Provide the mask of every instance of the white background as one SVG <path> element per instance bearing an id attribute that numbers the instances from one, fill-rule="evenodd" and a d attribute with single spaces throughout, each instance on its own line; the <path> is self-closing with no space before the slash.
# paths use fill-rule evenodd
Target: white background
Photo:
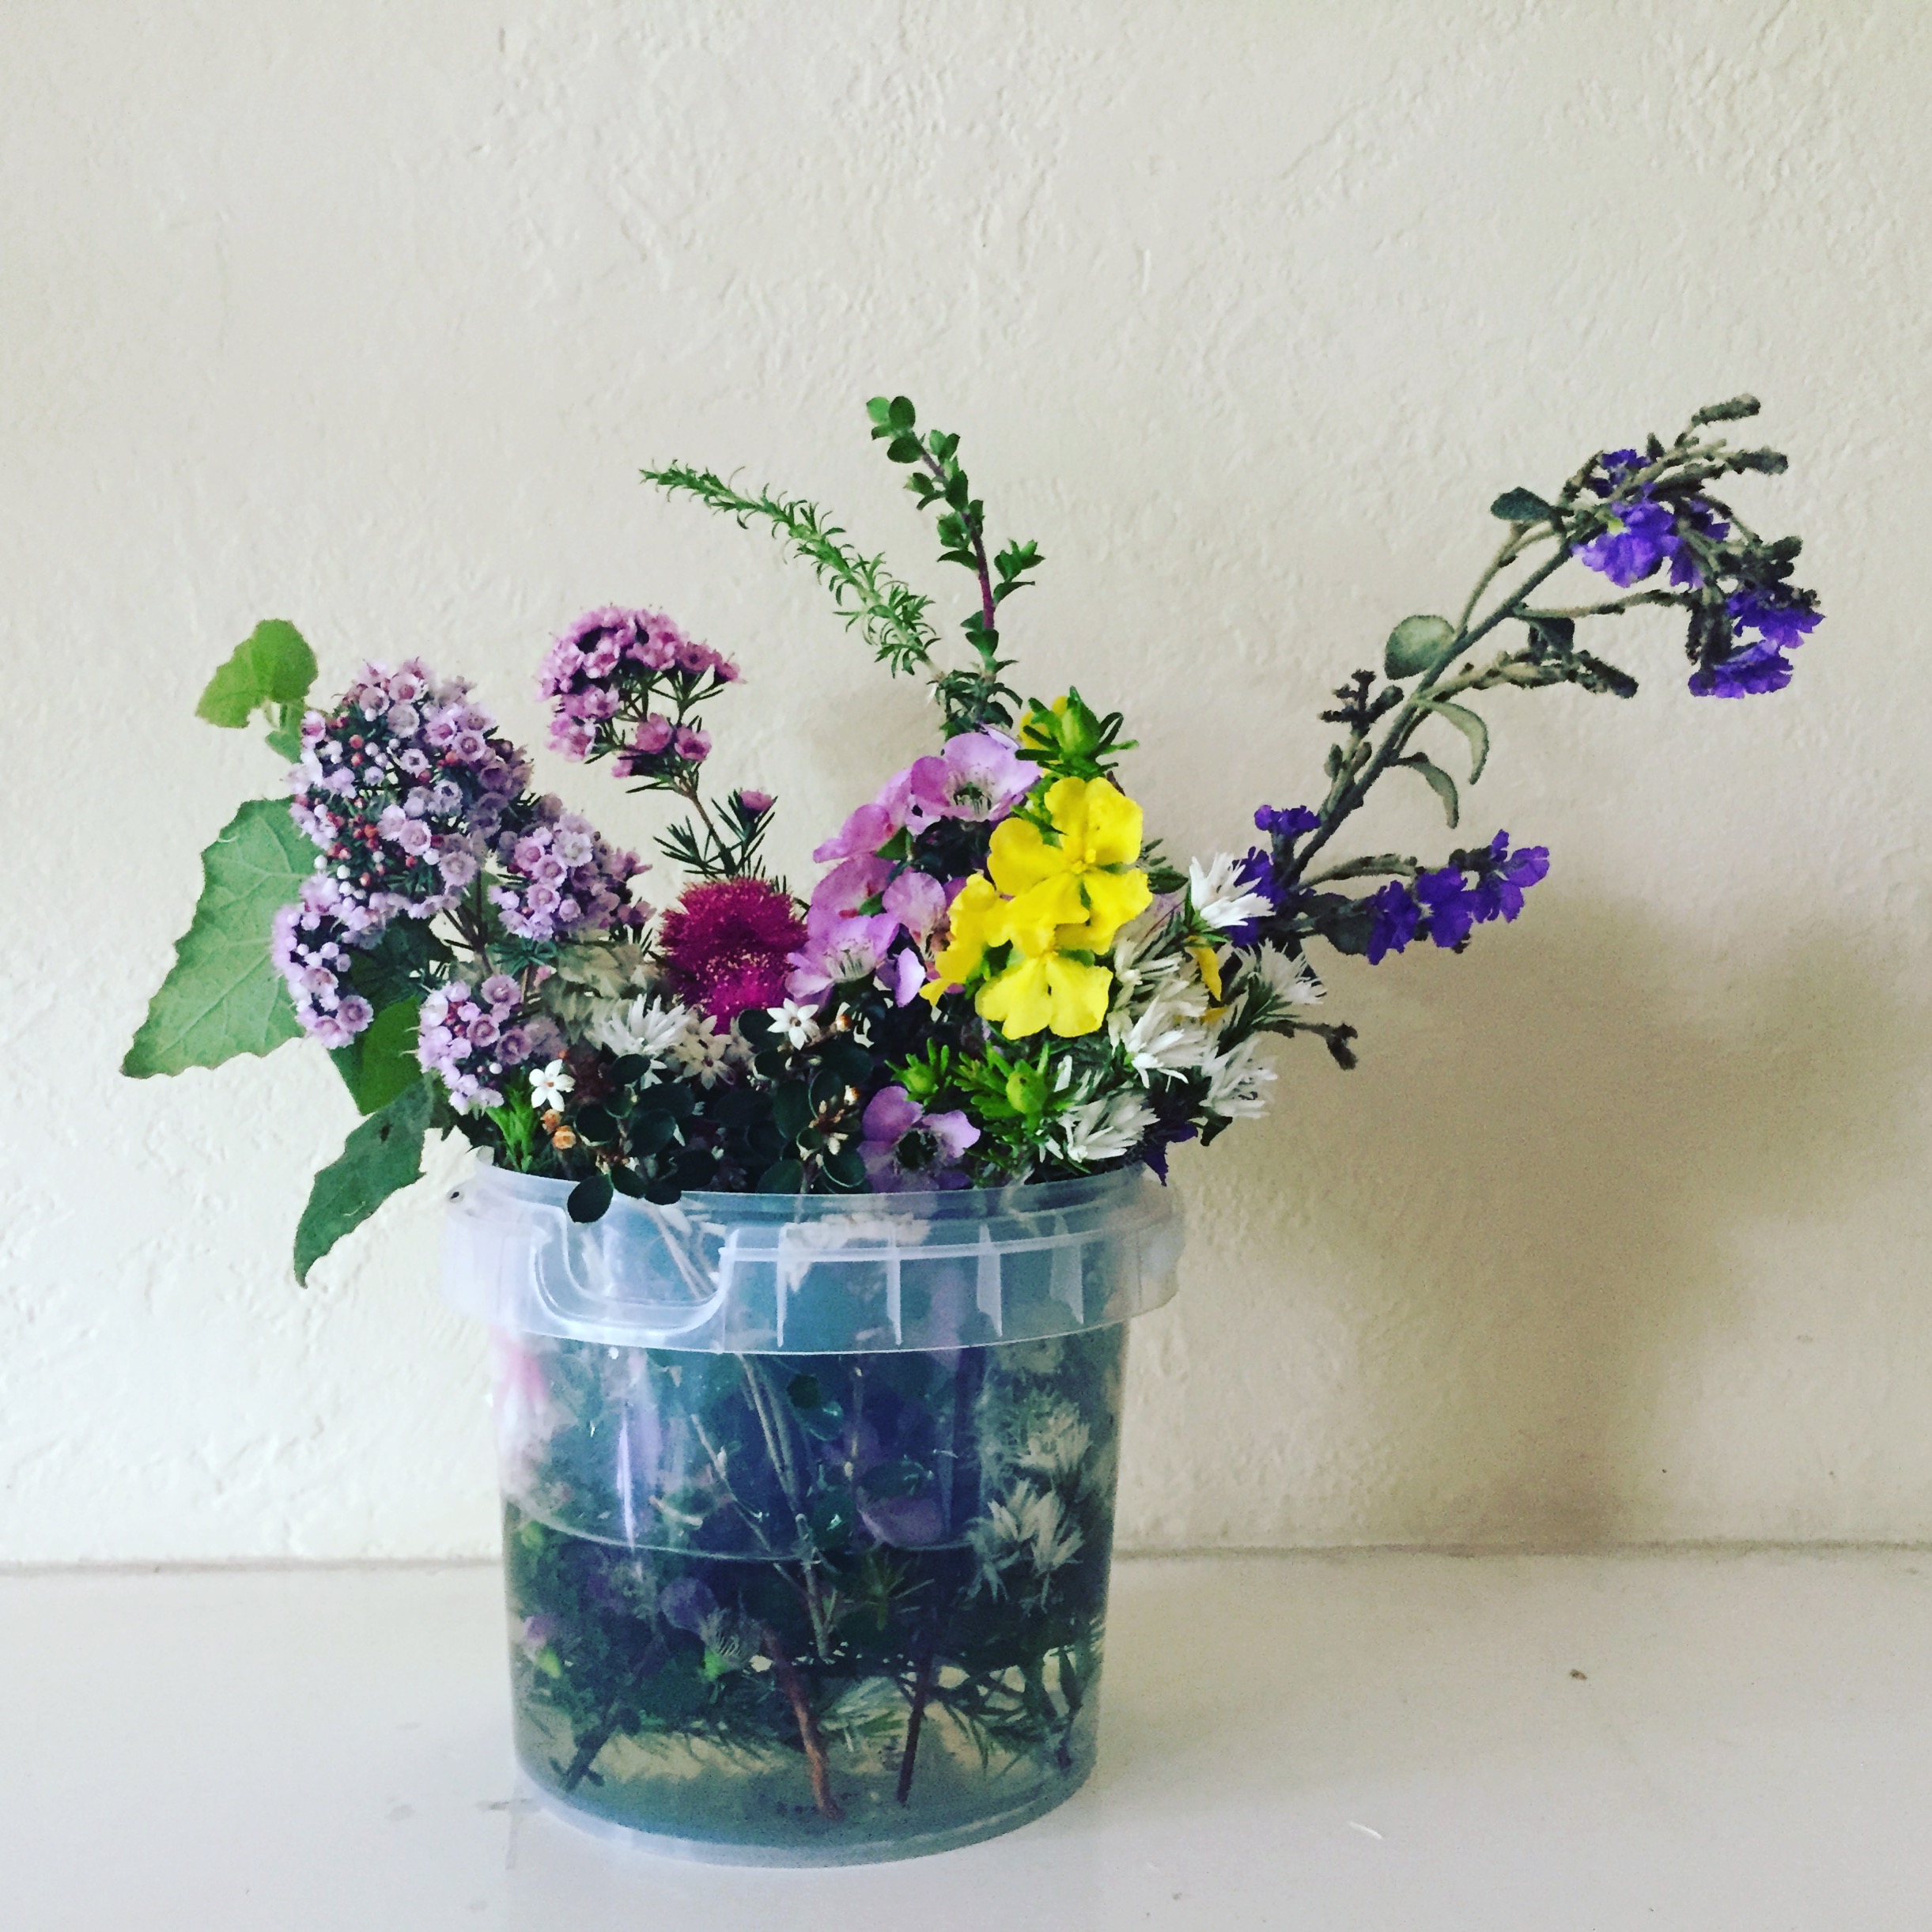
<path id="1" fill-rule="evenodd" d="M 714 715 L 720 776 L 781 792 L 787 866 L 924 742 L 917 690 L 888 684 L 772 545 L 641 489 L 641 463 L 683 456 L 820 497 L 864 543 L 968 608 L 864 431 L 864 397 L 904 389 L 962 448 L 996 533 L 1037 536 L 1050 561 L 1008 627 L 1029 686 L 1125 706 L 1144 747 L 1125 774 L 1173 849 L 1242 841 L 1253 805 L 1312 796 L 1326 691 L 1407 612 L 1453 607 L 1496 536 L 1487 502 L 1747 386 L 1794 473 L 1739 492 L 1760 527 L 1802 530 L 1827 615 L 1787 693 L 1745 705 L 1689 700 L 1673 623 L 1652 614 L 1601 642 L 1646 678 L 1630 705 L 1564 691 L 1494 700 L 1497 750 L 1465 825 L 1548 843 L 1555 864 L 1522 921 L 1454 956 L 1337 966 L 1331 1005 L 1363 1027 L 1361 1071 L 1287 1053 L 1275 1115 L 1175 1164 L 1194 1226 L 1182 1300 L 1138 1333 L 1122 1536 L 1140 1547 L 1932 1536 L 1932 1312 L 1927 1303 L 1926 555 L 1930 16 L 1894 4 L 1155 4 L 743 6 L 708 0 L 276 6 L 13 0 L 0 13 L 0 554 L 6 907 L 0 932 L 0 1559 L 121 1560 L 476 1554 L 495 1541 L 481 1339 L 437 1306 L 435 1185 L 394 1204 L 297 1290 L 285 1258 L 308 1180 L 354 1119 L 335 1075 L 312 1050 L 134 1085 L 114 1070 L 196 896 L 197 853 L 243 797 L 278 788 L 270 755 L 191 716 L 208 672 L 262 615 L 296 620 L 338 687 L 365 653 L 467 670 L 518 735 L 541 736 L 531 673 L 549 636 L 592 603 L 648 603 L 743 660 L 747 682 Z M 639 843 L 656 821 L 605 778 L 540 760 L 544 779 Z M 1420 787 L 1382 806 L 1366 841 L 1447 846 Z"/>

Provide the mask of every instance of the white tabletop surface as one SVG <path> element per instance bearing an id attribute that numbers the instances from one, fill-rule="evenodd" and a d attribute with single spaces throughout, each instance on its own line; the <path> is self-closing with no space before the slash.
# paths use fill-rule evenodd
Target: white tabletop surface
<path id="1" fill-rule="evenodd" d="M 511 1926 L 561 1932 L 679 1926 L 695 1932 L 1089 1932 L 1089 1928 L 1320 1928 L 1320 1932 L 1925 1931 L 1932 1926 L 1932 1555 L 1904 1551 L 1531 1558 L 1366 1554 L 1127 1561 L 1117 1567 L 1100 1768 L 1061 1810 L 1009 1837 L 936 1858 L 841 1871 L 777 1872 L 682 1866 L 607 1847 L 519 1800 L 509 1756 L 499 1577 L 486 1567 L 0 1575 L 0 1925 L 10 1932 L 390 1932 Z"/>

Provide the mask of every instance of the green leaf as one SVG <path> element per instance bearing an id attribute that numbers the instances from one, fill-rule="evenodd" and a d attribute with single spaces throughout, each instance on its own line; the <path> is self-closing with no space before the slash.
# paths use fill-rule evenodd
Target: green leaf
<path id="1" fill-rule="evenodd" d="M 1423 754 L 1416 754 L 1397 760 L 1398 765 L 1415 770 L 1437 795 L 1443 804 L 1449 827 L 1455 828 L 1459 819 L 1459 800 L 1457 788 L 1451 777 Z"/>
<path id="2" fill-rule="evenodd" d="M 214 675 L 197 705 L 196 715 L 208 723 L 229 728 L 244 728 L 257 709 L 302 704 L 318 671 L 313 652 L 293 626 L 284 620 L 264 620 Z M 289 720 L 278 715 L 277 722 L 285 728 Z"/>
<path id="3" fill-rule="evenodd" d="M 278 706 L 279 723 L 268 733 L 267 739 L 269 747 L 292 764 L 301 759 L 303 749 L 301 732 L 303 705 L 292 702 Z"/>
<path id="4" fill-rule="evenodd" d="M 420 1002 L 411 998 L 389 1006 L 377 1013 L 369 1026 L 345 1047 L 331 1050 L 331 1056 L 361 1114 L 375 1114 L 422 1077 L 423 1069 L 416 1055 Z"/>
<path id="5" fill-rule="evenodd" d="M 1471 754 L 1470 784 L 1478 781 L 1484 768 L 1490 747 L 1489 734 L 1484 720 L 1471 709 L 1446 700 L 1425 700 L 1427 708 L 1455 727 L 1468 741 Z"/>
<path id="6" fill-rule="evenodd" d="M 367 1219 L 385 1200 L 420 1178 L 422 1147 L 433 1103 L 427 1077 L 419 1077 L 413 1085 L 350 1132 L 339 1159 L 317 1174 L 294 1238 L 294 1265 L 297 1280 L 304 1284 L 313 1266 L 339 1239 Z"/>
<path id="7" fill-rule="evenodd" d="M 1491 515 L 1510 523 L 1531 523 L 1551 515 L 1552 506 L 1532 490 L 1519 486 L 1505 492 L 1495 499 L 1491 506 Z"/>
<path id="8" fill-rule="evenodd" d="M 611 1205 L 614 1191 L 610 1176 L 600 1170 L 577 1184 L 566 1200 L 566 1208 L 571 1219 L 580 1223 L 592 1223 L 600 1219 Z"/>
<path id="9" fill-rule="evenodd" d="M 264 1054 L 299 1031 L 287 991 L 270 960 L 270 926 L 275 911 L 296 900 L 314 864 L 316 849 L 294 826 L 285 800 L 253 800 L 244 804 L 202 856 L 204 883 L 190 928 L 176 943 L 175 962 L 156 995 L 122 1064 L 122 1072 L 133 1078 L 176 1073 L 190 1066 L 214 1067 L 241 1053 Z"/>
<path id="10" fill-rule="evenodd" d="M 888 419 L 894 427 L 901 431 L 910 430 L 916 423 L 916 411 L 912 401 L 903 395 L 892 399 L 888 406 Z"/>
<path id="11" fill-rule="evenodd" d="M 1432 615 L 1412 615 L 1397 626 L 1388 639 L 1385 656 L 1386 673 L 1391 679 L 1400 679 L 1431 668 L 1442 660 L 1455 641 L 1456 630 L 1446 618 Z"/>
<path id="12" fill-rule="evenodd" d="M 918 461 L 921 455 L 921 447 L 916 438 L 907 433 L 895 436 L 888 444 L 886 453 L 889 460 L 895 463 L 906 464 Z"/>

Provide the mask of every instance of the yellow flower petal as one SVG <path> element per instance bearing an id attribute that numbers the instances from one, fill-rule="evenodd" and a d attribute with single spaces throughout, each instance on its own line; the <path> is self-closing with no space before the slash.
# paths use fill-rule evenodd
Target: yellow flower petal
<path id="1" fill-rule="evenodd" d="M 1086 950 L 1104 951 L 1111 946 L 1120 927 L 1140 914 L 1152 902 L 1152 893 L 1146 873 L 1138 869 L 1123 872 L 1087 872 L 1079 880 L 1088 910 L 1086 924 L 1091 936 Z"/>
<path id="2" fill-rule="evenodd" d="M 1217 1004 L 1222 1000 L 1223 988 L 1219 965 L 1214 947 L 1206 941 L 1198 940 L 1189 943 L 1185 948 L 1196 963 L 1204 985 Z"/>
<path id="3" fill-rule="evenodd" d="M 950 914 L 949 942 L 934 962 L 935 979 L 928 988 L 928 996 L 936 1000 L 942 992 L 965 984 L 978 969 L 990 942 L 987 929 L 989 917 L 1004 906 L 992 882 L 981 875 L 970 878 L 954 901 Z"/>
<path id="4" fill-rule="evenodd" d="M 1045 957 L 1021 958 L 980 989 L 974 1004 L 979 1015 L 996 1025 L 1008 1038 L 1019 1039 L 1036 1034 L 1048 1026 L 1053 1016 L 1053 997 L 1048 979 L 1048 960 Z"/>
<path id="5" fill-rule="evenodd" d="M 1113 974 L 1103 966 L 1089 965 L 1057 954 L 1045 959 L 1045 974 L 1051 996 L 1050 1028 L 1057 1037 L 1069 1038 L 1094 1033 L 1105 1023 Z"/>
<path id="6" fill-rule="evenodd" d="M 1067 870 L 1067 859 L 1061 849 L 1048 845 L 1038 828 L 1029 820 L 1009 817 L 995 828 L 990 844 L 989 865 L 992 880 L 1001 893 L 1015 896 Z"/>
<path id="7" fill-rule="evenodd" d="M 1139 804 L 1123 795 L 1109 781 L 1101 778 L 1086 782 L 1079 803 L 1079 823 L 1076 834 L 1070 824 L 1063 829 L 1063 838 L 1079 864 L 1102 867 L 1130 864 L 1139 856 L 1144 830 L 1144 815 Z M 1057 826 L 1061 825 L 1060 813 L 1053 808 L 1055 796 L 1077 781 L 1062 781 L 1048 792 L 1048 803 Z"/>
<path id="8" fill-rule="evenodd" d="M 1082 920 L 1084 912 L 1079 880 L 1070 873 L 1062 872 L 1047 878 L 1010 901 L 1004 902 L 987 917 L 986 928 L 989 943 L 1013 943 L 1027 955 L 1039 955 L 1053 949 L 1057 928 Z"/>

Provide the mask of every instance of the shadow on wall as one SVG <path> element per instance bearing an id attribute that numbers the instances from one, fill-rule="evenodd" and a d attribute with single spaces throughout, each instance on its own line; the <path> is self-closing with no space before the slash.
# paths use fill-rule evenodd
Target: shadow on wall
<path id="1" fill-rule="evenodd" d="M 1405 1541 L 1585 1546 L 1653 1535 L 1641 1495 L 1667 1492 L 1696 1514 L 1698 1471 L 1658 1466 L 1702 1349 L 1750 1316 L 1754 1277 L 1739 1238 L 1755 1225 L 1824 1217 L 1847 1231 L 1838 1295 L 1859 1293 L 1856 1232 L 1863 1200 L 1919 1161 L 1906 1106 L 1927 1063 L 1932 1026 L 1900 1003 L 1877 947 L 1836 936 L 1746 962 L 1629 911 L 1556 905 L 1513 929 L 1484 929 L 1465 958 L 1431 952 L 1337 975 L 1334 1002 L 1363 1023 L 1363 1067 L 1342 1076 L 1303 1044 L 1282 1054 L 1276 1111 L 1183 1170 L 1193 1228 L 1181 1351 L 1193 1466 L 1159 1495 L 1161 1537 L 1207 1543 Z M 1212 1470 L 1200 1454 L 1218 1440 L 1227 1454 Z"/>

